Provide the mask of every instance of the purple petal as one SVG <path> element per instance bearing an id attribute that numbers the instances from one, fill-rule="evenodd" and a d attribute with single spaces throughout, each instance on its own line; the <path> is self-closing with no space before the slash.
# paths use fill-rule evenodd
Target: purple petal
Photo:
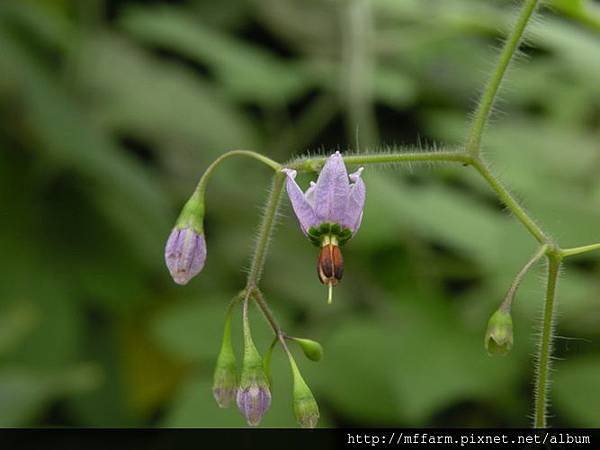
<path id="1" fill-rule="evenodd" d="M 352 182 L 348 198 L 346 212 L 344 220 L 342 224 L 343 226 L 351 229 L 354 234 L 357 231 L 361 224 L 362 218 L 366 195 L 366 188 L 361 176 L 361 174 L 364 168 L 360 167 L 356 172 L 352 173 L 349 177 Z"/>
<path id="2" fill-rule="evenodd" d="M 165 248 L 165 261 L 172 277 L 177 284 L 184 285 L 188 283 L 193 277 L 201 271 L 204 265 L 206 257 L 206 242 L 203 234 L 198 234 L 191 228 L 174 228 L 170 235 Z"/>
<path id="3" fill-rule="evenodd" d="M 313 209 L 314 210 L 315 195 L 316 183 L 312 181 L 311 180 L 309 188 L 307 190 L 304 194 L 304 195 L 306 199 Z"/>
<path id="4" fill-rule="evenodd" d="M 292 205 L 292 207 L 297 217 L 303 232 L 307 234 L 309 228 L 318 225 L 316 217 L 313 208 L 300 188 L 295 181 L 295 178 L 297 173 L 295 170 L 285 169 L 281 169 L 287 176 L 286 189 Z"/>
<path id="5" fill-rule="evenodd" d="M 328 158 L 318 178 L 315 190 L 315 213 L 319 222 L 329 222 L 342 224 L 345 218 L 345 213 L 347 205 L 350 188 L 347 171 L 341 153 L 337 152 Z"/>
<path id="6" fill-rule="evenodd" d="M 237 396 L 237 404 L 240 411 L 246 419 L 248 424 L 252 426 L 257 426 L 266 412 L 270 408 L 271 402 L 271 394 L 269 389 L 258 385 L 257 383 L 251 383 L 248 387 L 238 389 Z"/>

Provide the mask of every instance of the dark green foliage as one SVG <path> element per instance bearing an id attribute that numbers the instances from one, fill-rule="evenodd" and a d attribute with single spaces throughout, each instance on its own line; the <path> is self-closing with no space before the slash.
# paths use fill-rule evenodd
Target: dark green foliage
<path id="1" fill-rule="evenodd" d="M 243 286 L 260 207 L 270 183 L 266 169 L 250 161 L 226 161 L 207 189 L 205 230 L 209 254 L 204 271 L 184 288 L 174 285 L 163 262 L 163 248 L 174 219 L 208 163 L 227 150 L 249 147 L 282 162 L 307 151 L 357 150 L 355 145 L 432 142 L 460 145 L 465 138 L 469 114 L 497 53 L 493 48 L 514 17 L 514 2 L 501 0 L 373 0 L 370 45 L 348 52 L 347 1 L 322 0 L 192 0 L 171 4 L 94 0 L 1 0 L 0 11 L 0 426 L 243 426 L 245 422 L 236 409 L 220 410 L 212 399 L 211 380 L 220 343 L 225 305 Z M 281 220 L 264 270 L 263 287 L 287 332 L 317 339 L 326 351 L 320 363 L 303 362 L 302 371 L 320 405 L 321 425 L 460 426 L 529 425 L 532 335 L 543 300 L 543 285 L 534 273 L 525 279 L 513 306 L 514 348 L 504 359 L 490 359 L 481 345 L 488 317 L 501 301 L 513 276 L 535 250 L 533 240 L 499 205 L 475 173 L 454 166 L 416 167 L 395 172 L 366 168 L 367 201 L 361 229 L 344 250 L 346 275 L 330 307 L 314 272 L 315 253 L 288 212 Z M 556 11 L 542 10 L 527 36 L 527 61 L 515 61 L 501 93 L 501 101 L 484 138 L 484 153 L 536 219 L 566 247 L 600 241 L 600 22 L 597 10 L 580 7 L 590 2 L 556 0 Z M 557 358 L 553 397 L 555 425 L 599 426 L 600 316 L 600 261 L 598 253 L 568 261 L 559 288 Z M 262 426 L 295 426 L 286 356 L 276 349 L 272 358 L 273 404 Z M 251 310 L 254 340 L 262 355 L 273 338 L 255 310 Z M 358 56 L 367 76 L 348 77 L 349 58 Z M 241 314 L 234 310 L 233 336 L 240 336 Z M 378 127 L 351 123 L 358 116 Z M 310 230 L 313 240 L 330 230 Z M 239 359 L 242 342 L 233 342 Z"/>

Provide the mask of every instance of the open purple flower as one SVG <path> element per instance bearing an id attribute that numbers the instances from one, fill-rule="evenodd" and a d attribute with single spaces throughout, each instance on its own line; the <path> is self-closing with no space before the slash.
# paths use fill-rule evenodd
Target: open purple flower
<path id="1" fill-rule="evenodd" d="M 206 255 L 206 242 L 203 234 L 195 232 L 191 227 L 181 228 L 175 227 L 172 231 L 168 239 L 165 249 L 165 262 L 173 279 L 177 284 L 184 285 L 188 283 L 193 277 L 201 271 L 204 266 Z"/>
<path id="2" fill-rule="evenodd" d="M 295 181 L 296 171 L 286 168 L 282 169 L 287 176 L 286 188 L 294 211 L 297 217 L 303 232 L 313 243 L 321 248 L 317 269 L 321 283 L 329 285 L 329 302 L 331 302 L 332 287 L 341 280 L 343 273 L 343 258 L 339 247 L 349 240 L 358 230 L 361 224 L 366 194 L 366 189 L 361 177 L 362 167 L 352 174 L 348 175 L 342 156 L 339 151 L 328 158 L 320 173 L 316 183 L 312 182 L 307 190 L 303 192 Z"/>

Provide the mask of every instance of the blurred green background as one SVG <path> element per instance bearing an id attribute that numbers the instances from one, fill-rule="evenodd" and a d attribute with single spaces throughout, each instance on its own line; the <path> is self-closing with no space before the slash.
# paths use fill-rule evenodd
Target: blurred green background
<path id="1" fill-rule="evenodd" d="M 497 0 L 249 0 L 147 2 L 118 0 L 1 0 L 0 13 L 0 426 L 245 426 L 237 409 L 220 410 L 211 398 L 211 381 L 227 302 L 243 286 L 262 205 L 270 184 L 270 170 L 250 160 L 230 160 L 214 175 L 208 188 L 206 230 L 209 251 L 205 270 L 185 288 L 174 285 L 163 263 L 163 247 L 178 212 L 207 164 L 229 148 L 254 149 L 280 161 L 304 153 L 419 143 L 461 145 L 475 102 L 520 2 Z M 534 250 L 534 241 L 471 170 L 455 165 L 366 169 L 367 201 L 362 229 L 345 249 L 346 275 L 330 307 L 315 272 L 316 251 L 301 234 L 287 199 L 265 270 L 263 289 L 274 311 L 291 334 L 319 339 L 326 351 L 319 364 L 297 356 L 300 367 L 320 403 L 323 426 L 529 426 L 534 350 L 545 286 L 541 267 L 529 274 L 514 307 L 515 347 L 507 358 L 489 358 L 482 348 L 487 318 L 499 304 L 515 273 Z M 484 138 L 485 152 L 496 170 L 544 227 L 566 247 L 600 241 L 600 5 L 585 0 L 558 0 L 540 12 L 504 87 L 494 118 Z M 559 286 L 559 308 L 551 424 L 565 426 L 600 426 L 600 254 L 569 260 Z M 273 404 L 262 425 L 295 426 L 291 405 L 291 377 L 283 354 L 275 352 Z M 264 352 L 271 332 L 254 310 L 254 335 Z"/>

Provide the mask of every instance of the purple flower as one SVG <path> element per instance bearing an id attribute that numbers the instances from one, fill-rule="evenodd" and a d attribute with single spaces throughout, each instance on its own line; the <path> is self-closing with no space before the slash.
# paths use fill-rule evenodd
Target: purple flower
<path id="1" fill-rule="evenodd" d="M 342 156 L 338 151 L 328 158 L 320 173 L 316 183 L 312 182 L 304 194 L 295 181 L 296 171 L 284 168 L 283 170 L 288 177 L 286 187 L 292 206 L 304 234 L 309 235 L 312 228 L 316 230 L 323 224 L 337 224 L 342 230 L 347 229 L 353 236 L 358 230 L 362 220 L 366 191 L 364 183 L 361 178 L 362 167 L 352 174 L 348 175 Z"/>
<path id="2" fill-rule="evenodd" d="M 165 261 L 173 280 L 180 285 L 185 285 L 197 274 L 201 271 L 204 265 L 206 257 L 206 242 L 203 234 L 199 234 L 191 228 L 179 228 L 175 227 L 172 231 L 168 239 L 165 249 Z"/>
<path id="3" fill-rule="evenodd" d="M 253 377 L 245 384 L 243 381 L 237 392 L 237 404 L 240 411 L 246 419 L 248 424 L 252 426 L 257 426 L 266 412 L 270 408 L 271 402 L 271 393 L 264 377 Z"/>
<path id="4" fill-rule="evenodd" d="M 303 232 L 313 243 L 322 249 L 317 264 L 317 272 L 322 283 L 329 286 L 329 292 L 328 303 L 332 302 L 332 288 L 342 279 L 344 264 L 340 247 L 357 232 L 361 224 L 366 194 L 365 185 L 361 178 L 362 167 L 352 174 L 348 175 L 342 156 L 339 151 L 328 158 L 320 173 L 316 183 L 312 182 L 307 190 L 303 192 L 295 181 L 296 171 L 287 168 L 282 169 L 287 176 L 286 188 L 294 211 L 297 217 Z"/>

